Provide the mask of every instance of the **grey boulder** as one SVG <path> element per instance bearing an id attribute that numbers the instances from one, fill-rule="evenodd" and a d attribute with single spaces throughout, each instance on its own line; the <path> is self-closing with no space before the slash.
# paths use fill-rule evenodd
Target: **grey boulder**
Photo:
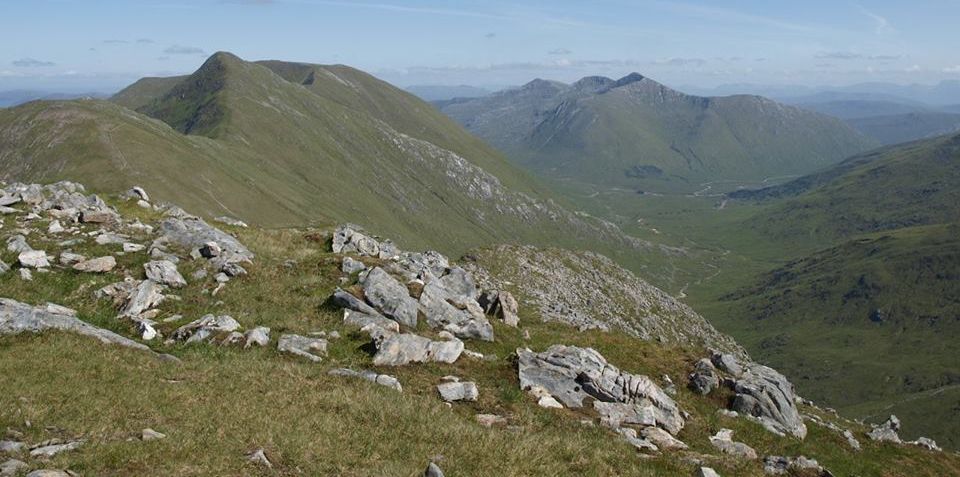
<path id="1" fill-rule="evenodd" d="M 717 434 L 709 438 L 710 443 L 721 452 L 736 457 L 745 459 L 754 460 L 758 458 L 757 452 L 751 447 L 745 443 L 733 441 L 733 431 L 729 429 L 721 429 Z"/>
<path id="2" fill-rule="evenodd" d="M 306 337 L 294 334 L 284 334 L 279 338 L 277 347 L 278 351 L 293 354 L 307 359 L 311 361 L 318 362 L 323 361 L 321 355 L 326 355 L 328 342 L 323 339 Z"/>
<path id="3" fill-rule="evenodd" d="M 176 264 L 168 260 L 157 260 L 145 263 L 144 268 L 146 277 L 154 282 L 175 288 L 182 288 L 188 284 L 178 270 Z"/>
<path id="4" fill-rule="evenodd" d="M 411 297 L 406 287 L 381 268 L 377 267 L 371 270 L 364 279 L 362 284 L 367 301 L 384 315 L 407 327 L 415 328 L 417 324 L 418 310 L 418 301 Z"/>
<path id="5" fill-rule="evenodd" d="M 437 390 L 443 400 L 447 402 L 462 401 L 476 401 L 479 395 L 478 388 L 474 382 L 463 382 L 458 381 L 454 382 L 445 382 L 437 385 Z"/>
<path id="6" fill-rule="evenodd" d="M 349 309 L 344 309 L 343 323 L 348 326 L 362 329 L 366 329 L 369 327 L 380 328 L 388 331 L 399 332 L 399 324 L 395 321 L 386 318 L 378 314 L 372 315 Z"/>
<path id="7" fill-rule="evenodd" d="M 608 363 L 602 355 L 593 349 L 571 346 L 555 345 L 540 354 L 527 349 L 517 349 L 518 371 L 521 389 L 529 390 L 539 385 L 565 406 L 571 408 L 582 408 L 586 398 L 592 398 L 604 424 L 615 428 L 623 424 L 656 425 L 675 435 L 684 426 L 684 420 L 675 401 L 652 380 L 646 376 L 627 373 Z"/>
<path id="8" fill-rule="evenodd" d="M 87 260 L 74 264 L 72 268 L 77 271 L 88 273 L 105 273 L 113 270 L 116 266 L 116 259 L 112 256 L 105 256 Z"/>
<path id="9" fill-rule="evenodd" d="M 418 335 L 407 333 L 402 334 L 389 332 L 384 330 L 374 330 L 374 344 L 377 350 L 373 358 L 373 364 L 377 366 L 398 366 L 413 363 L 440 362 L 445 363 L 452 363 L 456 361 L 465 348 L 462 341 L 456 339 L 445 341 L 434 341 Z"/>
<path id="10" fill-rule="evenodd" d="M 796 406 L 796 397 L 792 384 L 781 374 L 771 368 L 751 362 L 733 384 L 733 389 L 736 394 L 731 407 L 735 411 L 757 418 L 766 429 L 778 434 L 790 434 L 801 439 L 806 436 L 807 429 Z"/>
<path id="11" fill-rule="evenodd" d="M 213 338 L 219 334 L 224 334 L 234 332 L 240 328 L 240 324 L 234 319 L 227 315 L 216 316 L 211 314 L 208 314 L 199 319 L 182 326 L 173 332 L 170 338 L 176 341 L 183 341 L 187 343 L 193 343 L 205 341 Z"/>

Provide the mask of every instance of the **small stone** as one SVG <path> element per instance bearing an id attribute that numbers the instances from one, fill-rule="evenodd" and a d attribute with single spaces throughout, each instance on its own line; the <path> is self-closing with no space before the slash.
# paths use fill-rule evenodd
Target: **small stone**
<path id="1" fill-rule="evenodd" d="M 35 470 L 27 474 L 26 477 L 75 477 L 75 474 L 66 471 L 55 469 L 42 469 L 38 470 Z"/>
<path id="2" fill-rule="evenodd" d="M 222 253 L 222 249 L 218 243 L 212 241 L 210 242 L 206 242 L 200 249 L 200 253 L 203 257 L 208 258 L 213 258 L 218 257 Z"/>
<path id="3" fill-rule="evenodd" d="M 17 453 L 24 449 L 27 445 L 22 442 L 2 440 L 4 441 L 0 441 L 0 452 L 7 453 Z"/>
<path id="4" fill-rule="evenodd" d="M 149 196 L 143 188 L 139 186 L 134 186 L 127 192 L 127 196 L 133 198 L 144 201 L 149 202 L 150 200 Z"/>
<path id="5" fill-rule="evenodd" d="M 492 414 L 477 414 L 476 419 L 479 424 L 485 427 L 491 427 L 495 425 L 505 425 L 509 422 L 505 417 Z"/>
<path id="6" fill-rule="evenodd" d="M 248 455 L 248 461 L 254 464 L 264 467 L 268 468 L 272 468 L 273 466 L 269 459 L 267 457 L 263 448 L 259 448 L 249 454 Z"/>
<path id="7" fill-rule="evenodd" d="M 341 270 L 344 273 L 351 275 L 357 273 L 366 269 L 366 266 L 361 262 L 350 257 L 344 257 L 342 261 Z"/>
<path id="8" fill-rule="evenodd" d="M 33 277 L 32 278 L 32 273 L 29 269 L 25 268 L 21 268 L 20 270 L 19 268 L 19 273 L 21 280 L 28 281 L 32 281 Z"/>
<path id="9" fill-rule="evenodd" d="M 0 464 L 0 477 L 12 477 L 17 475 L 21 472 L 29 468 L 29 465 L 22 461 L 15 459 L 11 459 Z"/>
<path id="10" fill-rule="evenodd" d="M 709 438 L 711 444 L 721 452 L 745 459 L 754 460 L 758 458 L 756 451 L 748 445 L 741 442 L 736 442 L 732 440 L 733 435 L 733 431 L 729 429 L 721 429 L 717 434 Z"/>
<path id="11" fill-rule="evenodd" d="M 424 477 L 444 477 L 442 470 L 435 464 L 431 462 L 428 466 L 424 472 Z"/>
<path id="12" fill-rule="evenodd" d="M 73 442 L 64 443 L 48 442 L 42 443 L 30 450 L 30 456 L 35 458 L 48 457 L 52 457 L 63 452 L 74 450 L 78 448 L 82 445 L 83 441 L 71 441 Z"/>
<path id="13" fill-rule="evenodd" d="M 116 265 L 116 259 L 112 256 L 105 256 L 80 262 L 72 266 L 72 268 L 78 271 L 88 273 L 105 273 L 111 271 Z"/>
<path id="14" fill-rule="evenodd" d="M 479 395 L 478 389 L 475 383 L 471 382 L 447 382 L 437 385 L 437 389 L 442 399 L 447 402 L 464 401 L 476 401 Z"/>
<path id="15" fill-rule="evenodd" d="M 45 268 L 51 266 L 44 251 L 36 250 L 26 251 L 20 252 L 18 256 L 18 260 L 21 266 L 27 268 Z"/>
<path id="16" fill-rule="evenodd" d="M 247 331 L 244 337 L 244 349 L 254 346 L 263 347 L 268 345 L 270 340 L 269 333 L 270 335 L 270 328 L 260 326 Z"/>
<path id="17" fill-rule="evenodd" d="M 138 206 L 145 209 L 149 209 L 151 208 L 151 204 L 148 202 L 144 200 L 138 200 L 137 203 Z"/>
<path id="18" fill-rule="evenodd" d="M 147 247 L 145 245 L 129 242 L 125 242 L 122 246 L 123 252 L 128 253 L 134 253 L 142 251 Z"/>
<path id="19" fill-rule="evenodd" d="M 327 340 L 316 338 L 309 338 L 293 334 L 283 334 L 278 341 L 278 351 L 294 354 L 308 359 L 315 362 L 319 362 L 323 359 L 316 354 L 326 355 L 327 351 Z"/>
<path id="20" fill-rule="evenodd" d="M 82 262 L 86 260 L 85 256 L 69 252 L 61 252 L 59 257 L 59 261 L 62 265 L 69 266 Z"/>
<path id="21" fill-rule="evenodd" d="M 230 281 L 230 277 L 225 273 L 221 272 L 215 275 L 214 278 L 217 283 L 224 284 Z"/>
<path id="22" fill-rule="evenodd" d="M 141 438 L 142 441 L 149 441 L 154 440 L 163 439 L 167 437 L 165 434 L 158 432 L 150 428 L 142 429 Z"/>
<path id="23" fill-rule="evenodd" d="M 720 474 L 713 469 L 709 467 L 700 467 L 693 475 L 696 477 L 720 477 Z"/>
<path id="24" fill-rule="evenodd" d="M 48 229 L 48 233 L 55 234 L 59 234 L 64 232 L 65 230 L 61 224 L 59 220 L 54 220 L 49 223 Z"/>

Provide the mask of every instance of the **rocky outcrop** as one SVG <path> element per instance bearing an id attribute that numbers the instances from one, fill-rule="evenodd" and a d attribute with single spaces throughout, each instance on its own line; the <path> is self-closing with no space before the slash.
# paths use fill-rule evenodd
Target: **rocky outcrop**
<path id="1" fill-rule="evenodd" d="M 99 328 L 82 321 L 75 316 L 75 312 L 67 314 L 50 312 L 48 307 L 34 307 L 17 301 L 4 298 L 0 298 L 0 335 L 28 333 L 37 333 L 49 330 L 66 331 L 96 338 L 102 342 L 148 351 L 150 349 L 144 345 L 107 330 Z"/>
<path id="2" fill-rule="evenodd" d="M 901 428 L 901 422 L 895 415 L 891 415 L 883 424 L 873 426 L 872 430 L 867 433 L 867 435 L 871 440 L 896 443 L 902 443 L 901 439 L 898 434 Z"/>
<path id="3" fill-rule="evenodd" d="M 460 338 L 490 341 L 494 339 L 493 328 L 477 300 L 480 294 L 470 273 L 459 267 L 450 268 L 448 259 L 435 252 L 413 253 L 400 251 L 389 241 L 382 242 L 361 232 L 354 225 L 337 227 L 333 239 L 333 251 L 337 253 L 355 253 L 362 256 L 373 256 L 390 262 L 360 274 L 360 284 L 363 290 L 362 298 L 338 289 L 332 299 L 335 304 L 364 314 L 373 319 L 384 316 L 409 329 L 416 328 L 419 315 L 423 315 L 431 329 L 445 330 Z M 345 257 L 342 263 L 343 271 L 355 269 L 351 262 Z"/>
<path id="4" fill-rule="evenodd" d="M 369 303 L 384 315 L 409 328 L 416 328 L 418 315 L 418 301 L 410 296 L 407 287 L 400 283 L 381 268 L 377 267 L 371 270 L 362 281 L 365 298 Z"/>
<path id="5" fill-rule="evenodd" d="M 747 364 L 742 373 L 733 383 L 733 391 L 736 393 L 731 407 L 734 411 L 756 418 L 766 429 L 778 434 L 789 434 L 802 439 L 806 436 L 807 429 L 796 406 L 796 397 L 792 384 L 781 374 L 771 368 L 755 363 Z"/>
<path id="6" fill-rule="evenodd" d="M 796 475 L 815 475 L 819 477 L 829 477 L 833 475 L 819 464 L 816 460 L 801 456 L 794 458 L 779 456 L 768 456 L 764 458 L 764 472 L 769 475 L 785 475 L 789 474 Z"/>
<path id="7" fill-rule="evenodd" d="M 172 208 L 167 211 L 168 217 L 160 223 L 159 229 L 160 237 L 155 241 L 152 247 L 162 250 L 166 244 L 173 244 L 197 252 L 199 256 L 204 256 L 199 250 L 206 248 L 209 254 L 210 244 L 214 244 L 219 251 L 213 256 L 206 256 L 214 266 L 216 270 L 231 276 L 242 274 L 240 264 L 251 263 L 255 255 L 234 237 L 210 225 L 200 218 L 188 214 L 180 209 Z"/>
<path id="8" fill-rule="evenodd" d="M 689 375 L 689 386 L 691 390 L 701 395 L 707 395 L 720 385 L 720 380 L 713 363 L 707 359 L 702 359 L 695 363 L 694 372 Z"/>
<path id="9" fill-rule="evenodd" d="M 618 330 L 642 339 L 719 349 L 744 358 L 748 355 L 733 339 L 717 331 L 707 321 L 685 305 L 621 267 L 608 258 L 595 253 L 557 249 L 542 249 L 530 246 L 501 245 L 495 248 L 479 250 L 470 255 L 474 260 L 463 265 L 471 272 L 479 287 L 485 290 L 509 290 L 525 299 L 524 303 L 536 309 L 543 320 L 565 323 L 581 330 Z"/>
<path id="10" fill-rule="evenodd" d="M 624 372 L 609 363 L 594 349 L 571 346 L 555 345 L 540 354 L 527 349 L 517 349 L 518 371 L 521 389 L 527 390 L 539 386 L 566 407 L 581 408 L 588 399 L 593 401 L 594 408 L 600 413 L 602 422 L 608 426 L 616 428 L 623 424 L 660 427 L 675 435 L 685 425 L 676 402 L 648 377 Z"/>

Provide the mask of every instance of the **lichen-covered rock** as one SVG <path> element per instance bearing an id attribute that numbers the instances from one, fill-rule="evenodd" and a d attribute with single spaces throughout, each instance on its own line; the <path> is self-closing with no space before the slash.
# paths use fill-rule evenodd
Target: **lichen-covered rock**
<path id="1" fill-rule="evenodd" d="M 104 256 L 79 262 L 73 265 L 73 269 L 81 272 L 90 273 L 105 273 L 111 271 L 116 265 L 116 259 L 112 256 Z"/>
<path id="2" fill-rule="evenodd" d="M 379 315 L 372 315 L 348 309 L 344 309 L 343 324 L 362 329 L 366 328 L 370 326 L 381 328 L 388 331 L 399 332 L 399 324 L 395 321 L 391 320 Z"/>
<path id="3" fill-rule="evenodd" d="M 249 330 L 244 335 L 244 348 L 249 348 L 253 346 L 264 347 L 268 345 L 270 341 L 270 336 L 271 328 L 260 326 Z"/>
<path id="4" fill-rule="evenodd" d="M 585 398 L 594 398 L 594 407 L 600 412 L 603 422 L 612 427 L 618 427 L 622 424 L 656 425 L 675 435 L 685 425 L 676 402 L 648 377 L 624 372 L 607 362 L 602 355 L 593 349 L 571 346 L 555 345 L 540 354 L 527 349 L 517 349 L 518 371 L 521 389 L 527 390 L 539 386 L 545 389 L 566 407 L 575 408 L 583 407 Z"/>
<path id="5" fill-rule="evenodd" d="M 172 208 L 167 213 L 168 217 L 162 221 L 159 227 L 160 238 L 154 242 L 154 246 L 170 243 L 178 245 L 191 250 L 198 250 L 207 246 L 211 243 L 215 243 L 220 250 L 216 257 L 210 257 L 210 261 L 218 271 L 223 271 L 229 264 L 250 263 L 255 255 L 234 237 L 208 224 L 200 218 L 187 214 L 180 209 Z"/>
<path id="6" fill-rule="evenodd" d="M 801 439 L 806 436 L 807 429 L 796 406 L 796 398 L 792 384 L 781 374 L 771 368 L 751 362 L 733 384 L 733 389 L 736 394 L 731 407 L 739 413 L 754 417 L 770 431 L 779 434 L 790 434 Z"/>

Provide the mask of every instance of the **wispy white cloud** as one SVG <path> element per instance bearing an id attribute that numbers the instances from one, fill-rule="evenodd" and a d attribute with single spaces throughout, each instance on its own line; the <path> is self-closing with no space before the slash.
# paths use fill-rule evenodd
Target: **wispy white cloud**
<path id="1" fill-rule="evenodd" d="M 16 67 L 32 68 L 37 67 L 52 67 L 57 65 L 54 62 L 39 60 L 32 58 L 22 58 L 17 60 L 12 61 L 11 64 Z"/>
<path id="2" fill-rule="evenodd" d="M 189 46 L 173 45 L 163 50 L 163 53 L 170 55 L 205 55 L 205 51 L 201 48 Z"/>
<path id="3" fill-rule="evenodd" d="M 685 66 L 702 66 L 707 63 L 707 60 L 700 58 L 684 58 L 673 57 L 669 58 L 665 58 L 656 60 L 651 63 L 655 65 L 680 67 Z"/>
<path id="4" fill-rule="evenodd" d="M 960 65 L 953 65 L 955 66 L 946 67 L 942 69 L 943 72 L 953 74 L 960 73 Z"/>
<path id="5" fill-rule="evenodd" d="M 868 10 L 862 6 L 859 6 L 860 12 L 874 22 L 874 29 L 876 34 L 880 35 L 897 32 L 891 25 L 888 19 L 885 17 Z"/>

